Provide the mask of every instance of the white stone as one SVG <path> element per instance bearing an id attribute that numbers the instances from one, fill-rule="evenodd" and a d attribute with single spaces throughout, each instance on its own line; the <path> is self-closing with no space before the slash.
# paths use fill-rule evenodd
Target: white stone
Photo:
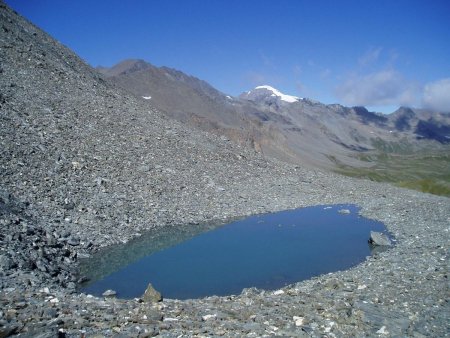
<path id="1" fill-rule="evenodd" d="M 293 316 L 293 320 L 294 320 L 296 326 L 302 326 L 304 323 L 304 317 L 297 316 Z"/>
<path id="2" fill-rule="evenodd" d="M 71 161 L 72 167 L 73 170 L 81 169 L 82 167 L 82 166 L 79 162 L 75 161 L 73 161 L 72 163 Z"/>
<path id="3" fill-rule="evenodd" d="M 202 316 L 202 318 L 205 322 L 206 321 L 210 319 L 213 319 L 218 315 L 214 314 L 210 314 Z"/>
<path id="4" fill-rule="evenodd" d="M 116 291 L 110 289 L 106 290 L 105 292 L 103 292 L 102 296 L 107 297 L 111 297 L 116 295 Z"/>
<path id="5" fill-rule="evenodd" d="M 386 326 L 382 326 L 376 333 L 386 335 L 390 334 L 389 333 L 386 329 Z"/>
<path id="6" fill-rule="evenodd" d="M 273 295 L 281 295 L 286 293 L 282 290 L 277 290 L 273 292 Z"/>

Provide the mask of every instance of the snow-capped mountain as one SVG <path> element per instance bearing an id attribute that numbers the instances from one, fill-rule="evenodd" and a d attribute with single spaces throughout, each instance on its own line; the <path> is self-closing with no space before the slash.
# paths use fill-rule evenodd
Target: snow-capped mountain
<path id="1" fill-rule="evenodd" d="M 272 87 L 268 85 L 261 85 L 263 86 L 258 86 L 251 90 L 240 95 L 240 98 L 246 100 L 257 101 L 261 102 L 266 100 L 266 102 L 276 100 L 280 100 L 284 102 L 291 103 L 297 102 L 302 99 L 295 96 L 287 95 Z"/>
<path id="2" fill-rule="evenodd" d="M 356 159 L 359 153 L 373 151 L 380 140 L 390 143 L 406 143 L 414 149 L 419 149 L 428 144 L 432 147 L 441 147 L 450 143 L 450 115 L 403 108 L 390 115 L 371 112 L 363 107 L 345 107 L 338 104 L 328 105 L 308 99 L 285 94 L 269 85 L 261 85 L 234 98 L 218 91 L 204 81 L 167 67 L 156 67 L 141 60 L 126 60 L 111 68 L 98 69 L 111 81 L 174 118 L 207 131 L 222 135 L 236 142 L 247 145 L 264 154 L 285 161 L 318 167 L 330 168 L 334 166 L 336 161 L 356 166 L 368 165 Z"/>

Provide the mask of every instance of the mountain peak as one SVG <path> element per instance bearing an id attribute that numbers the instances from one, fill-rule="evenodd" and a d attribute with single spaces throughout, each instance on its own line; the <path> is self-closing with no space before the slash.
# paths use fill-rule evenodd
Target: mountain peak
<path id="1" fill-rule="evenodd" d="M 267 85 L 262 85 L 254 88 L 254 89 L 242 94 L 241 97 L 242 98 L 255 101 L 271 97 L 278 98 L 285 102 L 292 103 L 296 102 L 300 100 L 300 98 L 295 96 L 287 95 L 283 93 L 271 86 Z"/>
<path id="2" fill-rule="evenodd" d="M 151 64 L 141 59 L 128 59 L 122 61 L 110 68 L 102 67 L 96 67 L 100 72 L 107 76 L 114 76 L 128 74 L 136 72 L 153 67 Z"/>

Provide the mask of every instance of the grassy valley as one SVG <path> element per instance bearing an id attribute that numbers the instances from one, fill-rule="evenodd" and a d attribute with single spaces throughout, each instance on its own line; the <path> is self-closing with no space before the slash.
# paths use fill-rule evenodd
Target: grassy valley
<path id="1" fill-rule="evenodd" d="M 437 150 L 423 149 L 420 150 L 414 149 L 406 143 L 391 143 L 378 140 L 372 142 L 376 150 L 372 152 L 358 154 L 357 158 L 364 162 L 368 162 L 368 167 L 355 167 L 343 164 L 338 161 L 334 160 L 337 167 L 336 171 L 347 176 L 362 178 L 380 182 L 389 182 L 399 186 L 416 190 L 437 195 L 450 196 L 450 152 L 448 147 Z"/>

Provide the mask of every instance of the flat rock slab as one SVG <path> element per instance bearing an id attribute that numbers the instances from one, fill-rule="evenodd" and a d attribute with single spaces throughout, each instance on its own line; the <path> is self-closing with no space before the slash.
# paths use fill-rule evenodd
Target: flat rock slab
<path id="1" fill-rule="evenodd" d="M 115 297 L 116 295 L 116 291 L 112 290 L 106 290 L 102 295 L 105 297 Z"/>
<path id="2" fill-rule="evenodd" d="M 380 246 L 391 246 L 392 244 L 390 240 L 385 234 L 378 232 L 371 231 L 370 236 L 369 243 L 373 245 Z"/>

